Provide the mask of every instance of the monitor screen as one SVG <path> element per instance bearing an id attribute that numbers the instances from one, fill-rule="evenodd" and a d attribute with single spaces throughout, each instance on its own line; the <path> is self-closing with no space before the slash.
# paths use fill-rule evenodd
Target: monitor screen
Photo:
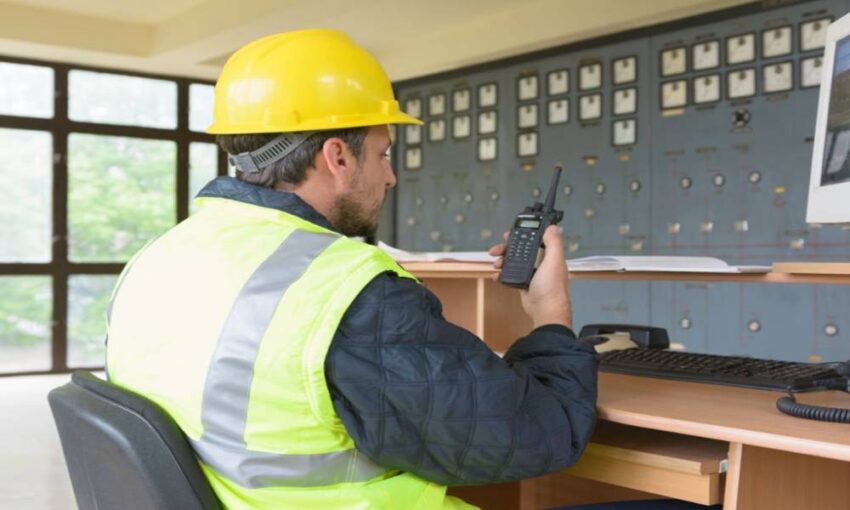
<path id="1" fill-rule="evenodd" d="M 827 118 L 821 179 L 821 186 L 850 181 L 850 37 L 844 37 L 836 42 L 833 71 Z"/>

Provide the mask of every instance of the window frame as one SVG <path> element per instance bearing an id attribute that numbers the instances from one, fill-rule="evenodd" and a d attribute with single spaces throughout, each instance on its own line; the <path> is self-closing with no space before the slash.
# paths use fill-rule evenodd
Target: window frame
<path id="1" fill-rule="evenodd" d="M 189 147 L 192 142 L 216 143 L 213 135 L 189 130 L 189 87 L 193 84 L 215 85 L 206 80 L 139 72 L 19 58 L 0 55 L 0 62 L 31 65 L 52 68 L 54 73 L 54 117 L 48 119 L 0 114 L 0 128 L 41 131 L 51 133 L 53 141 L 51 261 L 46 263 L 0 263 L 0 276 L 50 276 L 52 281 L 51 366 L 49 370 L 8 372 L 0 373 L 0 377 L 43 374 L 59 374 L 79 370 L 101 370 L 102 366 L 68 368 L 68 305 L 69 280 L 71 276 L 88 275 L 119 275 L 126 263 L 105 263 L 71 262 L 68 258 L 68 137 L 73 133 L 115 136 L 175 142 L 177 148 L 176 173 L 176 211 L 175 224 L 187 218 L 189 213 Z M 175 129 L 132 126 L 71 121 L 68 116 L 68 77 L 71 70 L 78 70 L 171 81 L 177 84 L 177 125 Z M 227 175 L 227 159 L 223 151 L 218 149 L 217 176 Z"/>

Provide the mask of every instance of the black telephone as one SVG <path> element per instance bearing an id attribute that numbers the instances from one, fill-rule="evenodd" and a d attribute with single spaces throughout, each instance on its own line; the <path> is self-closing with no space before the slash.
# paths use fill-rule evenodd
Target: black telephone
<path id="1" fill-rule="evenodd" d="M 539 250 L 542 245 L 543 233 L 548 226 L 559 224 L 563 217 L 563 211 L 553 209 L 557 191 L 558 184 L 562 169 L 562 165 L 556 165 L 554 175 L 548 193 L 545 204 L 537 202 L 517 215 L 507 245 L 499 280 L 504 285 L 517 288 L 527 289 L 536 269 Z"/>
<path id="2" fill-rule="evenodd" d="M 626 324 L 589 324 L 582 327 L 578 337 L 583 341 L 595 346 L 600 345 L 608 340 L 607 334 L 618 333 L 628 333 L 629 338 L 640 348 L 665 349 L 669 348 L 669 337 L 666 329 L 658 327 Z"/>

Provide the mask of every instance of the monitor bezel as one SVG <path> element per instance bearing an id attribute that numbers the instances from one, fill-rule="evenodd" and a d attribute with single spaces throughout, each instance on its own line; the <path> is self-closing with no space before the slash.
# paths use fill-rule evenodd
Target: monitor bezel
<path id="1" fill-rule="evenodd" d="M 836 183 L 821 186 L 821 182 L 828 111 L 829 107 L 837 42 L 845 38 L 850 38 L 850 15 L 846 15 L 831 24 L 827 30 L 823 61 L 823 72 L 820 88 L 810 173 L 810 179 L 806 219 L 807 223 L 850 223 L 850 182 Z"/>

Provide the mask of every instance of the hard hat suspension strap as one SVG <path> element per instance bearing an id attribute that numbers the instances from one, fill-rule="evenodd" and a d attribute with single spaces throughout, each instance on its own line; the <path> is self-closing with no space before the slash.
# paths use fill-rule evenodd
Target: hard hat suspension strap
<path id="1" fill-rule="evenodd" d="M 258 173 L 264 168 L 280 160 L 290 153 L 307 140 L 314 132 L 308 131 L 309 132 L 289 133 L 283 133 L 258 149 L 251 151 L 228 156 L 228 161 L 243 173 Z"/>

